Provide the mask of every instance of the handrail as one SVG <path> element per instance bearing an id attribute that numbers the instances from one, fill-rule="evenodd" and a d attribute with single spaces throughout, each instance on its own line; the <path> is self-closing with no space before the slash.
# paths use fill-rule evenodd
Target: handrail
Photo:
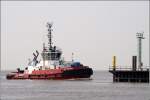
<path id="1" fill-rule="evenodd" d="M 132 70 L 134 69 L 130 66 L 116 66 L 115 69 L 114 68 L 113 66 L 109 66 L 109 70 L 128 70 Z M 138 68 L 135 70 L 139 71 L 144 70 L 142 71 L 150 70 L 150 66 L 144 66 L 142 69 Z"/>

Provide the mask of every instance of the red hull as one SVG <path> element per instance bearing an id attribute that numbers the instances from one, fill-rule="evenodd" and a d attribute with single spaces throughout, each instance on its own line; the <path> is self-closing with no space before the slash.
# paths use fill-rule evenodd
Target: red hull
<path id="1" fill-rule="evenodd" d="M 7 79 L 38 79 L 36 80 L 41 79 L 45 79 L 50 80 L 48 79 L 56 80 L 65 79 L 69 79 L 84 78 L 90 78 L 90 77 L 93 73 L 92 69 L 88 68 L 83 68 L 85 69 L 81 68 L 72 69 L 74 68 L 69 68 L 67 69 L 54 69 L 44 70 L 40 70 L 32 71 L 32 74 L 18 73 L 17 72 L 13 74 L 9 74 L 7 75 Z"/>

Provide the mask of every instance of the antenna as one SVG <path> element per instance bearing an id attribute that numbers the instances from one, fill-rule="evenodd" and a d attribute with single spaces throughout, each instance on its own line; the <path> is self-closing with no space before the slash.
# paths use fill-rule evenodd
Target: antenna
<path id="1" fill-rule="evenodd" d="M 138 49 L 137 47 L 138 55 L 138 68 L 141 69 L 142 69 L 143 64 L 142 61 L 142 39 L 144 39 L 143 34 L 145 32 L 140 32 L 142 33 L 136 33 L 137 38 L 138 42 Z"/>
<path id="2" fill-rule="evenodd" d="M 51 22 L 50 24 L 48 21 L 47 25 L 48 29 L 48 36 L 47 34 L 48 38 L 49 42 L 48 40 L 49 50 L 52 50 L 52 33 L 51 35 L 52 27 L 53 23 Z"/>
<path id="3" fill-rule="evenodd" d="M 72 53 L 72 62 L 74 62 L 74 53 Z"/>
<path id="4" fill-rule="evenodd" d="M 43 52 L 46 50 L 45 43 L 43 43 Z"/>
<path id="5" fill-rule="evenodd" d="M 45 47 L 45 43 L 43 43 L 43 67 L 45 67 L 45 52 L 46 48 Z"/>

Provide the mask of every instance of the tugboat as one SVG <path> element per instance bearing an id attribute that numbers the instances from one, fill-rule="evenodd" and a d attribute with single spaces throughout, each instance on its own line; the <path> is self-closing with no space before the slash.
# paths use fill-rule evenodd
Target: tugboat
<path id="1" fill-rule="evenodd" d="M 65 61 L 62 56 L 61 58 L 62 53 L 61 49 L 57 47 L 52 45 L 52 23 L 47 23 L 48 31 L 48 46 L 46 47 L 44 42 L 43 44 L 43 49 L 41 55 L 43 60 L 39 61 L 37 59 L 39 55 L 39 53 L 36 49 L 36 53 L 33 53 L 34 58 L 32 59 L 34 60 L 29 60 L 28 66 L 23 70 L 22 70 L 19 68 L 17 68 L 17 71 L 13 72 L 10 73 L 6 75 L 6 78 L 9 79 L 50 79 L 54 80 L 65 79 L 81 79 L 86 78 L 90 79 L 91 75 L 93 75 L 93 70 L 87 66 L 85 66 L 79 62 L 71 61 Z"/>

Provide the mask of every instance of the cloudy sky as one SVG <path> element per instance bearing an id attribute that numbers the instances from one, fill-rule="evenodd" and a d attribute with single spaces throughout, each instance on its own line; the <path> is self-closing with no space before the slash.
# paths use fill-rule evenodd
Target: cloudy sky
<path id="1" fill-rule="evenodd" d="M 143 52 L 142 56 L 144 65 L 148 66 L 149 62 L 149 1 L 69 1 L 19 1 L 1 1 L 1 55 L 1 66 L 2 70 L 14 70 L 19 67 L 24 68 L 27 66 L 28 58 L 33 58 L 32 53 L 36 50 L 41 51 L 43 42 L 47 42 L 47 31 L 46 22 L 53 22 L 53 42 L 56 46 L 60 47 L 63 51 L 63 56 L 67 60 L 71 60 L 71 55 L 73 51 L 75 61 L 79 61 L 85 65 L 89 66 L 96 70 L 107 70 L 108 66 L 112 64 L 112 56 L 115 55 L 117 56 L 117 65 L 127 66 L 131 66 L 132 55 L 137 55 L 137 45 L 136 32 L 144 32 L 144 36 L 147 38 L 143 40 Z"/>

